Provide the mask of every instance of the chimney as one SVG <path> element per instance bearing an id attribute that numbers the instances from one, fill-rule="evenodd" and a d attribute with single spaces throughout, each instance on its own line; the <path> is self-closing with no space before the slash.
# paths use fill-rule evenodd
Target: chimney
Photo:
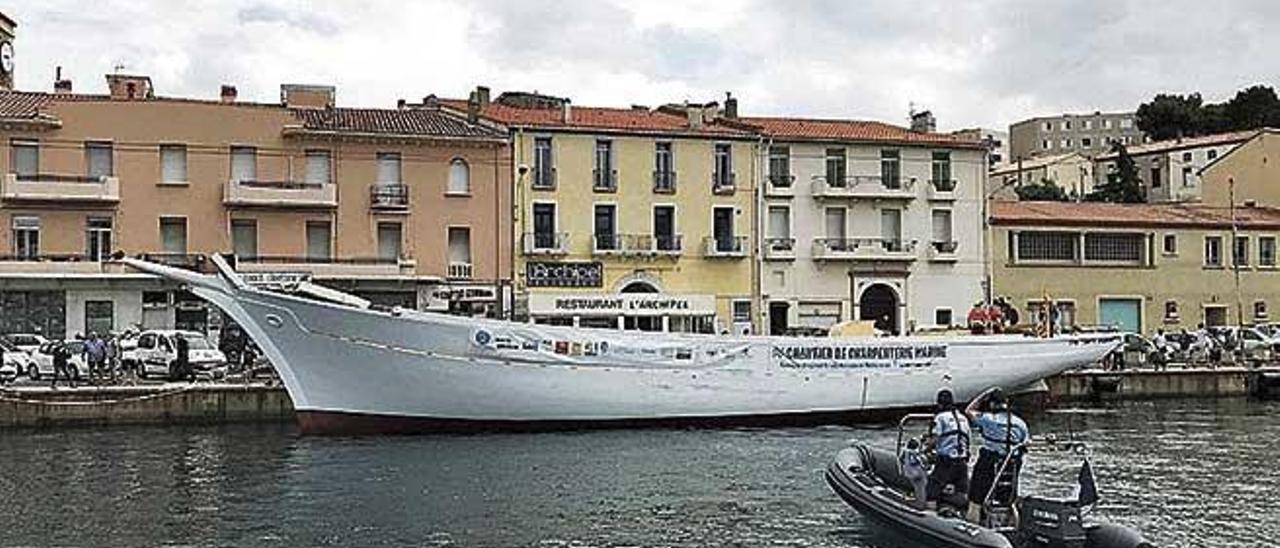
<path id="1" fill-rule="evenodd" d="M 121 74 L 117 73 L 106 75 L 111 100 L 137 100 L 150 99 L 155 96 L 150 78 L 146 76 Z"/>
<path id="2" fill-rule="evenodd" d="M 234 103 L 237 98 L 237 89 L 234 85 L 226 84 L 222 84 L 220 90 L 220 98 L 222 103 Z"/>
<path id="3" fill-rule="evenodd" d="M 736 119 L 738 116 L 738 100 L 732 96 L 730 92 L 726 92 L 726 97 L 724 107 L 724 117 L 727 119 Z"/>
<path id="4" fill-rule="evenodd" d="M 562 123 L 568 124 L 572 122 L 572 109 L 570 100 L 565 98 L 561 104 L 562 112 Z"/>
<path id="5" fill-rule="evenodd" d="M 405 99 L 401 98 L 397 100 L 397 109 L 400 110 L 405 110 L 407 105 L 407 103 Z"/>
<path id="6" fill-rule="evenodd" d="M 477 86 L 475 92 L 476 98 L 479 104 L 482 109 L 488 106 L 490 102 L 491 91 L 489 87 L 485 86 Z"/>
<path id="7" fill-rule="evenodd" d="M 335 107 L 336 87 L 323 85 L 281 84 L 281 101 L 286 107 L 293 108 L 326 109 Z"/>
<path id="8" fill-rule="evenodd" d="M 479 91 L 473 91 L 469 96 L 467 104 L 467 119 L 470 124 L 477 124 L 481 104 L 479 98 L 480 94 Z"/>
<path id="9" fill-rule="evenodd" d="M 54 92 L 57 93 L 66 93 L 68 94 L 72 93 L 72 83 L 70 79 L 64 79 L 62 76 L 62 66 L 57 66 L 55 71 Z"/>
<path id="10" fill-rule="evenodd" d="M 924 133 L 934 133 L 936 130 L 936 121 L 931 111 L 926 110 L 919 112 L 913 112 L 911 115 L 911 130 L 915 132 Z"/>
<path id="11" fill-rule="evenodd" d="M 703 112 L 701 106 L 692 106 L 686 101 L 684 105 L 684 109 L 688 120 L 688 124 L 690 128 L 698 128 L 702 126 L 703 120 Z"/>

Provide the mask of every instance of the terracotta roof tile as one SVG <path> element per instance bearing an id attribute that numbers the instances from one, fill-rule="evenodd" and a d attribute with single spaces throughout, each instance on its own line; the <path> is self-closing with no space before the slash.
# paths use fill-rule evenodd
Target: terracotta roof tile
<path id="1" fill-rule="evenodd" d="M 1188 138 L 1164 140 L 1130 146 L 1126 150 L 1132 156 L 1142 155 L 1173 151 L 1184 149 L 1244 142 L 1256 135 L 1261 130 L 1244 130 L 1246 131 L 1229 132 Z M 1109 152 L 1098 156 L 1096 160 L 1107 160 L 1117 158 L 1116 154 Z"/>
<path id="2" fill-rule="evenodd" d="M 305 130 L 395 135 L 409 135 L 468 138 L 505 138 L 505 133 L 481 124 L 471 124 L 461 117 L 436 109 L 421 108 L 401 109 L 335 108 L 331 109 L 291 109 L 294 116 L 300 120 Z"/>
<path id="3" fill-rule="evenodd" d="M 1085 202 L 1048 202 L 994 201 L 991 205 L 991 221 L 992 225 L 1082 226 L 1111 227 L 1230 228 L 1232 221 L 1231 208 L 1188 204 L 1124 204 Z M 1280 209 L 1265 207 L 1236 207 L 1235 212 L 1236 223 L 1243 228 L 1280 228 Z"/>
<path id="4" fill-rule="evenodd" d="M 690 127 L 686 116 L 671 114 L 654 109 L 570 106 L 570 121 L 564 121 L 562 108 L 526 108 L 492 102 L 479 113 L 484 117 L 509 126 L 551 129 L 594 131 L 608 131 L 636 133 L 671 134 L 736 137 L 752 137 L 752 131 L 719 123 L 704 124 L 696 128 Z M 441 104 L 457 111 L 467 111 L 467 101 L 458 99 L 440 99 Z"/>
<path id="5" fill-rule="evenodd" d="M 739 121 L 757 128 L 764 133 L 778 139 L 891 143 L 913 145 L 939 145 L 949 147 L 982 149 L 985 145 L 980 141 L 949 134 L 916 132 L 907 128 L 876 121 L 775 117 L 742 117 Z"/>
<path id="6" fill-rule="evenodd" d="M 41 93 L 19 92 L 9 91 L 11 92 L 0 92 L 0 119 L 33 119 L 42 113 L 50 102 L 50 94 Z"/>
<path id="7" fill-rule="evenodd" d="M 1002 175 L 1008 173 L 1037 169 L 1055 164 L 1074 157 L 1088 161 L 1078 152 L 1048 156 L 1042 156 L 1022 161 L 1020 165 L 1018 162 L 1008 163 L 1004 163 L 993 166 L 990 171 L 990 175 Z"/>

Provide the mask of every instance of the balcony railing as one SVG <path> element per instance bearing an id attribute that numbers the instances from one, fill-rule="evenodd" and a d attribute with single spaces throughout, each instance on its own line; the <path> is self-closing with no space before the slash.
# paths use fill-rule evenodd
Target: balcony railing
<path id="1" fill-rule="evenodd" d="M 882 238 L 818 238 L 814 240 L 813 254 L 816 259 L 827 260 L 915 260 L 915 242 L 898 239 Z"/>
<path id="2" fill-rule="evenodd" d="M 103 254 L 100 258 L 91 256 L 86 253 L 40 253 L 36 254 L 8 254 L 0 255 L 0 270 L 7 275 L 18 274 L 36 275 L 53 274 L 99 274 L 116 271 L 133 272 L 130 268 L 109 261 L 110 253 Z"/>
<path id="3" fill-rule="evenodd" d="M 538 232 L 523 233 L 522 244 L 523 252 L 527 255 L 562 255 L 568 253 L 568 233 Z"/>
<path id="4" fill-rule="evenodd" d="M 556 188 L 557 174 L 555 167 L 534 170 L 532 177 L 531 188 L 537 190 L 552 190 Z"/>
<path id="5" fill-rule="evenodd" d="M 0 190 L 0 198 L 9 201 L 42 201 L 114 203 L 119 202 L 119 182 L 116 176 L 93 176 L 41 173 L 31 174 L 7 173 L 4 178 L 3 186 Z"/>
<path id="6" fill-rule="evenodd" d="M 313 278 L 326 279 L 414 276 L 417 263 L 413 259 L 398 257 L 332 257 L 269 255 L 259 255 L 250 257 L 237 257 L 236 270 L 243 272 L 292 272 L 310 274 Z"/>
<path id="7" fill-rule="evenodd" d="M 710 236 L 705 239 L 704 244 L 705 256 L 711 258 L 736 258 L 745 257 L 747 245 L 745 236 Z"/>
<path id="8" fill-rule="evenodd" d="M 617 234 L 595 234 L 593 237 L 593 245 L 592 249 L 594 254 L 603 255 L 619 254 L 624 250 L 622 245 L 623 235 Z"/>
<path id="9" fill-rule="evenodd" d="M 653 191 L 656 193 L 673 193 L 676 191 L 677 175 L 676 171 L 669 171 L 655 170 L 653 173 Z"/>
<path id="10" fill-rule="evenodd" d="M 302 207 L 333 208 L 337 206 L 337 193 L 335 184 L 313 183 L 283 180 L 278 181 L 266 180 L 229 180 L 226 184 L 223 201 L 225 205 L 236 206 L 281 207 L 293 208 Z"/>
<path id="11" fill-rule="evenodd" d="M 447 277 L 453 279 L 472 279 L 473 267 L 471 263 L 457 262 L 449 262 L 447 269 Z"/>
<path id="12" fill-rule="evenodd" d="M 654 234 L 652 238 L 654 250 L 659 254 L 672 255 L 679 255 L 682 251 L 682 235 L 678 234 Z"/>
<path id="13" fill-rule="evenodd" d="M 930 200 L 951 200 L 955 199 L 955 193 L 957 185 L 956 181 L 952 179 L 935 179 L 930 181 L 928 191 Z"/>
<path id="14" fill-rule="evenodd" d="M 733 193 L 736 187 L 736 174 L 732 173 L 714 172 L 712 178 L 712 189 L 714 193 L 721 194 L 729 194 Z"/>
<path id="15" fill-rule="evenodd" d="M 812 194 L 817 198 L 863 198 L 910 199 L 914 198 L 914 179 L 896 179 L 886 180 L 879 176 L 866 176 L 862 175 L 830 178 L 820 175 L 812 178 Z"/>
<path id="16" fill-rule="evenodd" d="M 404 210 L 409 208 L 409 186 L 401 184 L 375 184 L 370 187 L 370 205 L 371 209 L 380 210 Z"/>
<path id="17" fill-rule="evenodd" d="M 770 237 L 764 239 L 763 244 L 764 259 L 790 260 L 795 258 L 795 244 L 796 240 L 793 238 Z"/>
<path id="18" fill-rule="evenodd" d="M 957 259 L 958 242 L 953 240 L 944 240 L 940 241 L 937 240 L 930 242 L 929 255 L 931 260 L 940 261 L 953 261 Z"/>
<path id="19" fill-rule="evenodd" d="M 618 173 L 616 169 L 603 169 L 597 168 L 593 170 L 593 190 L 600 192 L 616 192 L 618 184 Z"/>

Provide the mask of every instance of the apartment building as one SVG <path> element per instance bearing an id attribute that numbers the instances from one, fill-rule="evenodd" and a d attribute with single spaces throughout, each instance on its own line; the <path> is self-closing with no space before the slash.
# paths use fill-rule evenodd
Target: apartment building
<path id="1" fill-rule="evenodd" d="M 1144 134 L 1135 125 L 1136 115 L 1132 112 L 1116 113 L 1095 112 L 1091 114 L 1064 114 L 1056 116 L 1032 118 L 1012 124 L 1009 129 L 1009 154 L 1005 161 L 1011 163 L 1047 155 L 1058 155 L 1078 152 L 1089 157 L 1109 151 L 1113 143 L 1120 143 L 1126 146 L 1140 144 L 1146 141 Z"/>
<path id="2" fill-rule="evenodd" d="M 824 328 L 847 319 L 873 320 L 881 330 L 896 333 L 962 324 L 968 307 L 983 297 L 984 271 L 982 212 L 988 153 L 983 142 L 945 134 L 916 131 L 877 122 L 791 118 L 746 117 L 741 122 L 757 129 L 765 138 L 762 152 L 761 261 L 761 290 L 771 334 L 783 334 L 798 328 Z"/>
<path id="3" fill-rule="evenodd" d="M 1202 197 L 1203 187 L 1200 170 L 1238 145 L 1247 141 L 1257 134 L 1258 130 L 1250 130 L 1153 142 L 1128 147 L 1127 151 L 1134 161 L 1147 201 L 1155 203 L 1199 201 Z M 1094 173 L 1097 185 L 1103 183 L 1116 169 L 1117 155 L 1112 152 L 1095 157 L 1096 166 Z"/>
<path id="4" fill-rule="evenodd" d="M 1017 199 L 1017 187 L 1029 184 L 1037 184 L 1047 181 L 1054 183 L 1070 196 L 1082 197 L 1093 191 L 1095 183 L 1094 162 L 1089 158 L 1077 152 L 1067 154 L 1038 157 L 1009 164 L 1000 164 L 992 167 L 988 177 L 988 197 L 999 199 Z"/>
<path id="5" fill-rule="evenodd" d="M 522 92 L 506 92 L 491 100 L 489 89 L 480 86 L 469 100 L 446 100 L 442 102 L 459 113 L 471 112 L 510 128 L 514 148 L 516 251 L 515 266 L 517 317 L 539 323 L 677 332 L 752 332 L 756 318 L 751 240 L 755 183 L 752 132 L 725 124 L 719 104 L 658 107 L 606 108 L 573 105 L 569 99 Z"/>
<path id="6" fill-rule="evenodd" d="M 1274 159 L 1280 158 L 1280 129 L 1268 128 L 1256 132 L 1254 136 L 1218 155 L 1197 172 L 1201 183 L 1201 201 L 1206 205 L 1224 207 L 1231 206 L 1233 197 L 1236 205 L 1249 203 L 1272 207 L 1280 206 L 1280 185 L 1275 184 L 1280 178 L 1280 163 Z"/>
<path id="7" fill-rule="evenodd" d="M 1006 131 L 987 128 L 969 128 L 951 132 L 953 135 L 962 139 L 982 142 L 988 150 L 988 164 L 993 167 L 1008 162 L 1010 157 L 1009 152 L 1009 133 Z"/>
<path id="8" fill-rule="evenodd" d="M 995 295 L 1005 296 L 1024 313 L 1024 320 L 1041 319 L 1048 309 L 1054 311 L 1059 327 L 1109 325 L 1140 333 L 1157 330 L 1195 329 L 1198 324 L 1217 325 L 1271 321 L 1271 305 L 1280 303 L 1280 271 L 1277 267 L 1277 238 L 1280 234 L 1280 209 L 1256 207 L 1229 208 L 1192 204 L 1126 204 L 1031 202 L 995 202 L 991 204 L 992 253 Z"/>
<path id="9" fill-rule="evenodd" d="M 253 282 L 270 284 L 282 277 L 307 279 L 350 291 L 380 303 L 463 313 L 497 313 L 499 287 L 510 273 L 509 221 L 501 212 L 510 205 L 510 160 L 505 130 L 489 123 L 473 122 L 438 108 L 363 109 L 336 107 L 334 87 L 283 85 L 279 104 L 239 101 L 234 87 L 224 86 L 212 100 L 160 96 L 147 76 L 110 74 L 107 94 L 72 93 L 70 81 L 58 80 L 55 92 L 0 92 L 0 164 L 8 167 L 0 183 L 0 260 L 0 332 L 36 332 L 56 337 L 91 331 L 118 331 L 136 326 L 205 329 L 220 322 L 197 298 L 105 261 L 115 250 L 186 266 L 200 260 L 199 254 L 235 252 L 237 268 Z"/>

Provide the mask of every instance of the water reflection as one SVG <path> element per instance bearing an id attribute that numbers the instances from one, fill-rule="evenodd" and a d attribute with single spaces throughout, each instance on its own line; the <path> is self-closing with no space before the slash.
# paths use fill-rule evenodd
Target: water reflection
<path id="1" fill-rule="evenodd" d="M 269 425 L 189 428 L 119 428 L 0 432 L 0 501 L 6 501 L 8 524 L 0 545 L 416 545 L 439 546 L 504 545 L 575 546 L 672 545 L 907 547 L 906 540 L 854 513 L 828 491 L 820 476 L 829 458 L 852 438 L 892 445 L 893 431 L 847 428 L 617 431 L 532 434 L 333 439 L 298 437 L 292 427 Z M 1253 546 L 1280 534 L 1272 488 L 1280 482 L 1280 471 L 1262 464 L 1277 451 L 1277 405 L 1239 401 L 1136 403 L 1078 413 L 1054 413 L 1030 417 L 1033 430 L 1088 440 L 1103 499 L 1100 515 L 1137 527 L 1163 546 Z M 1025 489 L 1067 495 L 1074 479 L 1080 456 L 1064 452 L 1037 452 L 1029 463 Z"/>

